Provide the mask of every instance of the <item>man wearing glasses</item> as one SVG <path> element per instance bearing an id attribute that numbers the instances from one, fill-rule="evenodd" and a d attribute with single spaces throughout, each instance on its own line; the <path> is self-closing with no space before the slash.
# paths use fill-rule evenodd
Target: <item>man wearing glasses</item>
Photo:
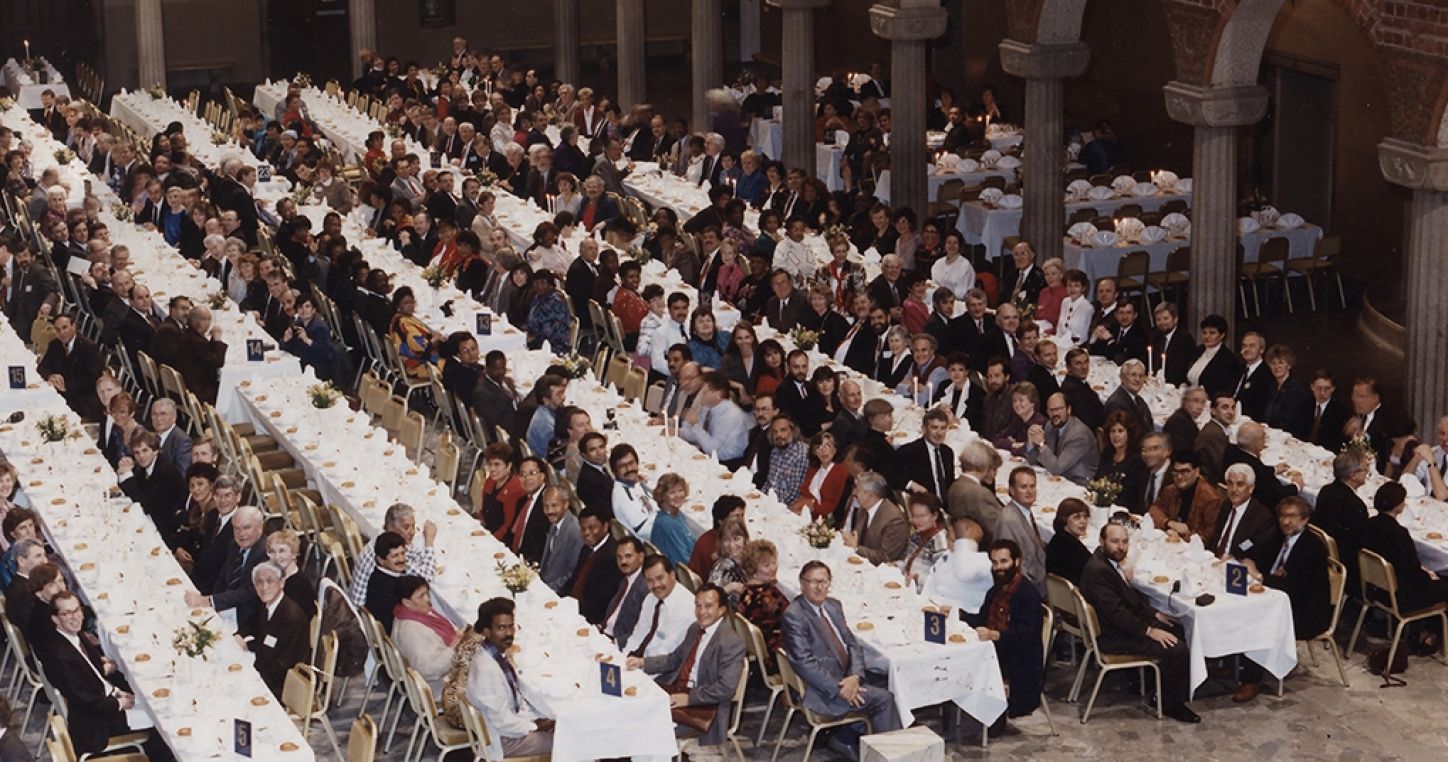
<path id="1" fill-rule="evenodd" d="M 794 599 L 786 611 L 781 626 L 786 654 L 790 664 L 807 686 L 803 701 L 810 710 L 832 718 L 854 712 L 869 716 L 874 734 L 898 730 L 902 725 L 892 694 L 883 686 L 867 685 L 863 649 L 848 626 L 841 602 L 829 596 L 832 574 L 828 566 L 821 561 L 809 561 L 800 571 L 801 594 Z M 855 759 L 860 726 L 852 725 L 836 733 L 829 743 L 832 748 Z"/>
<path id="2" fill-rule="evenodd" d="M 1169 473 L 1171 482 L 1160 493 L 1150 507 L 1148 512 L 1156 528 L 1172 533 L 1185 541 L 1194 535 L 1202 538 L 1204 544 L 1209 542 L 1216 533 L 1223 494 L 1202 476 L 1197 453 L 1185 451 L 1172 453 Z"/>

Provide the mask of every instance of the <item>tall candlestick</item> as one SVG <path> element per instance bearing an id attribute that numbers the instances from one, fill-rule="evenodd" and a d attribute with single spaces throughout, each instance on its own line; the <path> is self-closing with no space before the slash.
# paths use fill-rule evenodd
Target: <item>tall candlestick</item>
<path id="1" fill-rule="evenodd" d="M 28 39 L 24 39 L 25 57 L 27 64 L 31 58 L 30 46 Z"/>
<path id="2" fill-rule="evenodd" d="M 933 399 L 933 382 L 927 382 L 927 394 L 925 400 L 922 405 L 928 406 Z"/>
<path id="3" fill-rule="evenodd" d="M 1153 356 L 1154 352 L 1152 347 L 1148 346 L 1148 375 L 1154 374 Z"/>

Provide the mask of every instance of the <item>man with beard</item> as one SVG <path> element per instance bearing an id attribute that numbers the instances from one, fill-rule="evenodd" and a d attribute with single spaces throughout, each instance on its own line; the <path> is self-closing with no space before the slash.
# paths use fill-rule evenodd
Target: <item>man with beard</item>
<path id="1" fill-rule="evenodd" d="M 1021 549 L 1014 540 L 997 538 L 990 546 L 989 553 L 993 586 L 987 593 L 979 613 L 971 615 L 961 612 L 961 616 L 974 626 L 981 640 L 994 643 L 1004 675 L 1009 686 L 1007 711 L 992 730 L 1003 730 L 1006 718 L 1020 718 L 1033 714 L 1040 704 L 1044 675 L 1041 633 L 1042 627 L 1041 596 L 1037 589 L 1022 573 Z"/>
<path id="2" fill-rule="evenodd" d="M 1101 630 L 1097 640 L 1103 654 L 1125 654 L 1145 656 L 1156 661 L 1160 672 L 1162 694 L 1160 698 L 1164 715 L 1185 723 L 1200 723 L 1200 717 L 1186 704 L 1190 687 L 1190 651 L 1180 624 L 1152 607 L 1146 596 L 1130 584 L 1128 571 L 1122 566 L 1127 557 L 1130 541 L 1129 531 L 1123 524 L 1107 523 L 1100 530 L 1100 544 L 1083 570 L 1080 586 L 1081 594 L 1095 609 L 1099 618 Z"/>

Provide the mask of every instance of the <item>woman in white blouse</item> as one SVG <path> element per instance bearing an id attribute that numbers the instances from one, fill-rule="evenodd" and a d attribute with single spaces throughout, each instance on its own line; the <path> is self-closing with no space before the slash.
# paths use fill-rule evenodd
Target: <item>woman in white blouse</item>
<path id="1" fill-rule="evenodd" d="M 1065 274 L 1067 293 L 1060 306 L 1060 314 L 1055 331 L 1057 336 L 1067 337 L 1074 344 L 1084 343 L 1090 334 L 1095 309 L 1086 294 L 1089 287 L 1089 278 L 1080 270 L 1072 269 Z"/>
<path id="2" fill-rule="evenodd" d="M 451 665 L 454 653 L 453 649 L 462 632 L 431 606 L 429 585 L 424 578 L 406 574 L 397 581 L 401 601 L 396 605 L 392 637 L 400 654 L 408 664 L 422 675 L 432 689 L 435 696 L 440 696 L 444 679 Z"/>
<path id="3" fill-rule="evenodd" d="M 964 256 L 965 241 L 962 234 L 957 230 L 952 229 L 944 235 L 943 248 L 945 256 L 934 263 L 931 270 L 931 278 L 937 285 L 950 288 L 958 300 L 964 300 L 966 292 L 975 287 L 976 273 L 968 257 Z"/>

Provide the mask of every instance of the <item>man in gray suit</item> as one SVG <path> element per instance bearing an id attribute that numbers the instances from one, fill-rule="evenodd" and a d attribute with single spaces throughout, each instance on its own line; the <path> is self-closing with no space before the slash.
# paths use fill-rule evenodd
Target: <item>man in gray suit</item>
<path id="1" fill-rule="evenodd" d="M 150 414 L 152 429 L 161 439 L 161 454 L 165 457 L 184 473 L 191 466 L 193 440 L 177 425 L 178 413 L 176 403 L 167 397 L 153 401 Z"/>
<path id="2" fill-rule="evenodd" d="M 832 574 L 828 566 L 821 561 L 809 561 L 800 569 L 801 594 L 792 601 L 782 619 L 781 628 L 786 656 L 806 687 L 802 702 L 811 710 L 831 718 L 856 712 L 868 717 L 874 734 L 900 729 L 901 722 L 892 694 L 881 684 L 866 684 L 864 652 L 847 623 L 841 603 L 829 596 Z M 859 734 L 857 725 L 846 728 L 831 741 L 831 747 L 854 758 Z"/>
<path id="3" fill-rule="evenodd" d="M 658 676 L 657 681 L 670 695 L 671 714 L 675 723 L 686 726 L 704 734 L 697 741 L 702 747 L 724 743 L 731 720 L 732 700 L 741 678 L 746 652 L 744 642 L 724 617 L 728 610 L 726 592 L 716 584 L 701 585 L 694 598 L 694 608 L 697 626 L 691 630 L 680 645 L 668 654 L 646 657 L 627 657 L 628 669 L 642 669 L 649 674 Z"/>
<path id="4" fill-rule="evenodd" d="M 542 509 L 549 523 L 546 542 L 540 566 L 540 576 L 545 584 L 560 594 L 566 594 L 564 588 L 574 571 L 583 548 L 583 543 L 578 518 L 569 510 L 567 497 L 563 491 L 556 487 L 547 487 L 542 494 Z"/>
<path id="5" fill-rule="evenodd" d="M 634 536 L 627 536 L 616 543 L 616 562 L 621 578 L 618 589 L 608 606 L 601 630 L 621 645 L 627 643 L 638 621 L 643 602 L 649 591 L 643 579 L 642 568 L 645 552 L 644 544 Z"/>
<path id="6" fill-rule="evenodd" d="M 992 532 L 993 541 L 1010 540 L 1020 547 L 1020 570 L 1035 586 L 1040 593 L 1044 596 L 1045 570 L 1045 544 L 1032 514 L 1037 492 L 1036 473 L 1028 466 L 1018 466 L 1010 472 L 1008 490 L 1010 500 L 1000 513 L 999 519 Z"/>
<path id="7" fill-rule="evenodd" d="M 1049 421 L 1047 426 L 1032 426 L 1027 433 L 1028 444 L 1026 454 L 1028 462 L 1079 485 L 1085 485 L 1095 474 L 1099 458 L 1096 439 L 1086 425 L 1072 415 L 1069 403 L 1064 394 L 1056 393 L 1047 398 L 1046 410 Z"/>
<path id="8" fill-rule="evenodd" d="M 877 565 L 894 562 L 903 558 L 910 533 L 910 526 L 899 506 L 887 499 L 889 488 L 885 478 L 877 473 L 868 471 L 856 476 L 854 494 L 857 504 L 848 529 L 841 534 L 844 545 L 855 549 L 856 554 Z"/>
<path id="9" fill-rule="evenodd" d="M 997 523 L 1001 510 L 1000 504 L 993 491 L 996 471 L 1001 464 L 1000 455 L 985 441 L 976 441 L 964 447 L 960 455 L 961 475 L 950 488 L 947 495 L 947 511 L 952 519 L 967 517 L 972 519 L 987 532 L 992 532 Z"/>
<path id="10" fill-rule="evenodd" d="M 1225 474 L 1224 457 L 1229 444 L 1230 431 L 1236 420 L 1236 399 L 1229 394 L 1221 393 L 1213 397 L 1211 407 L 1211 417 L 1197 434 L 1194 449 L 1199 460 L 1202 474 L 1211 484 L 1221 484 Z"/>

